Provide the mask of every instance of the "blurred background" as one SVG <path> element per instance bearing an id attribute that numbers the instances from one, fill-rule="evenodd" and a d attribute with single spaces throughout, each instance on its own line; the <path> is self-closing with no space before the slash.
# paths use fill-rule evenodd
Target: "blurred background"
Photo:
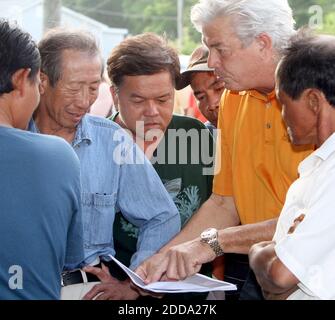
<path id="1" fill-rule="evenodd" d="M 0 15 L 17 21 L 25 29 L 33 35 L 35 39 L 39 40 L 45 29 L 60 24 L 75 27 L 87 28 L 97 36 L 100 41 L 104 55 L 107 55 L 114 46 L 129 34 L 133 35 L 148 31 L 167 35 L 179 50 L 180 54 L 189 55 L 200 42 L 200 34 L 192 27 L 189 16 L 191 8 L 198 0 L 64 0 L 0 0 Z M 288 0 L 294 11 L 297 27 L 307 25 L 321 32 L 335 34 L 335 0 Z"/>
<path id="2" fill-rule="evenodd" d="M 0 0 L 0 16 L 16 21 L 38 41 L 46 30 L 55 26 L 61 26 L 87 29 L 95 35 L 99 42 L 105 62 L 114 47 L 129 35 L 133 35 L 148 31 L 166 35 L 173 45 L 178 49 L 182 72 L 187 68 L 190 53 L 201 43 L 201 36 L 193 27 L 190 21 L 190 9 L 198 0 L 54 0 Z M 298 28 L 302 26 L 307 25 L 318 32 L 335 34 L 335 0 L 289 0 Z M 193 116 L 196 102 L 190 87 L 176 92 L 175 111 L 177 113 Z M 91 109 L 92 113 L 106 117 L 113 109 L 109 107 L 113 105 L 109 91 L 108 78 L 106 82 L 102 84 L 98 99 Z"/>

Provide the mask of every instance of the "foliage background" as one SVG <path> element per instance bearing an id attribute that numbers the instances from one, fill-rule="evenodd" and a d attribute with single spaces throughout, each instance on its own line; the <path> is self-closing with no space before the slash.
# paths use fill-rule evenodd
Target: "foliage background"
<path id="1" fill-rule="evenodd" d="M 63 0 L 63 4 L 68 7 L 93 18 L 111 27 L 127 28 L 130 34 L 138 34 L 147 31 L 151 31 L 160 34 L 164 33 L 177 45 L 177 0 L 84 0 Z M 314 5 L 319 5 L 322 10 L 322 17 L 323 23 L 320 29 L 318 29 L 319 32 L 335 34 L 335 4 L 334 0 L 288 0 L 293 10 L 298 27 L 308 24 L 313 16 L 316 12 L 312 10 Z M 179 48 L 181 53 L 186 54 L 190 54 L 195 46 L 200 43 L 200 35 L 193 27 L 190 21 L 189 14 L 191 8 L 198 0 L 183 0 L 184 5 L 183 14 L 183 39 L 182 48 Z"/>

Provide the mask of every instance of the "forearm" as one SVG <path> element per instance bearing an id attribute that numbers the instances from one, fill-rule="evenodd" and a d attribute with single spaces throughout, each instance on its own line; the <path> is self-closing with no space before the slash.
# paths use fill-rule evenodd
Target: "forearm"
<path id="1" fill-rule="evenodd" d="M 159 216 L 152 219 L 139 228 L 139 234 L 137 246 L 137 250 L 134 254 L 131 259 L 131 268 L 133 269 L 146 259 L 153 255 L 156 252 L 165 244 L 173 238 L 180 230 L 180 217 L 178 213 L 175 215 L 171 215 L 168 219 L 163 219 Z"/>
<path id="2" fill-rule="evenodd" d="M 241 225 L 229 228 L 224 229 L 219 231 L 219 241 L 225 253 L 231 253 L 248 254 L 249 251 L 252 245 L 264 241 L 268 241 L 272 239 L 275 232 L 277 222 L 277 218 L 252 224 Z"/>
<path id="3" fill-rule="evenodd" d="M 236 212 L 235 205 L 232 197 L 224 197 L 213 194 L 211 196 L 192 217 L 188 223 L 184 227 L 179 234 L 160 250 L 160 252 L 164 252 L 169 248 L 175 245 L 188 241 L 192 240 L 199 237 L 200 233 L 207 228 L 212 227 L 220 230 L 229 227 L 238 225 L 240 222 L 238 216 Z"/>
<path id="4" fill-rule="evenodd" d="M 257 279 L 267 297 L 272 299 L 285 298 L 296 289 L 298 281 L 297 279 L 282 263 L 277 256 L 274 249 L 276 243 L 272 242 L 263 242 L 252 247 L 249 253 L 250 266 L 254 271 Z"/>

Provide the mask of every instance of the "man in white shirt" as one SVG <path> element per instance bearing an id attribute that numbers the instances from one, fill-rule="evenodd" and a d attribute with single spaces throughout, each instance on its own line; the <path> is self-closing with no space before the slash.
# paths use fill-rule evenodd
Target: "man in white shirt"
<path id="1" fill-rule="evenodd" d="M 276 86 L 277 94 L 283 105 L 283 118 L 287 126 L 288 133 L 293 145 L 314 144 L 319 148 L 301 162 L 298 169 L 300 177 L 291 186 L 287 194 L 285 204 L 280 215 L 273 241 L 261 242 L 251 247 L 249 254 L 250 264 L 253 269 L 266 297 L 270 299 L 335 299 L 335 275 L 334 271 L 335 263 L 335 217 L 334 210 L 335 186 L 335 36 L 314 36 L 303 31 L 293 38 L 286 54 L 277 68 L 276 79 Z"/>

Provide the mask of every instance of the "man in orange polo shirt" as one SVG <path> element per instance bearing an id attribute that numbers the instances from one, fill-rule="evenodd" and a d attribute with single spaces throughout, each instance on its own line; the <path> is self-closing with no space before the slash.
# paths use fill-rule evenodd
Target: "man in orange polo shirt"
<path id="1" fill-rule="evenodd" d="M 227 89 L 223 95 L 220 108 L 218 127 L 221 131 L 218 137 L 217 162 L 212 195 L 202 206 L 180 233 L 154 256 L 142 264 L 136 271 L 149 282 L 157 280 L 163 276 L 174 279 L 181 279 L 196 273 L 203 263 L 207 262 L 224 253 L 247 254 L 251 245 L 260 241 L 271 240 L 274 234 L 278 216 L 284 203 L 286 193 L 290 185 L 297 177 L 297 165 L 313 151 L 313 146 L 295 148 L 290 144 L 284 124 L 281 117 L 281 107 L 276 99 L 274 91 L 275 81 L 275 69 L 291 36 L 295 33 L 292 11 L 286 0 L 245 0 L 201 0 L 192 8 L 191 19 L 197 30 L 201 32 L 204 44 L 210 49 L 208 63 L 223 80 Z M 259 292 L 247 283 L 243 290 L 244 298 L 257 298 Z M 248 268 L 241 271 L 239 284 L 241 289 Z M 236 265 L 231 272 L 241 267 Z M 241 263 L 248 265 L 247 259 Z"/>

